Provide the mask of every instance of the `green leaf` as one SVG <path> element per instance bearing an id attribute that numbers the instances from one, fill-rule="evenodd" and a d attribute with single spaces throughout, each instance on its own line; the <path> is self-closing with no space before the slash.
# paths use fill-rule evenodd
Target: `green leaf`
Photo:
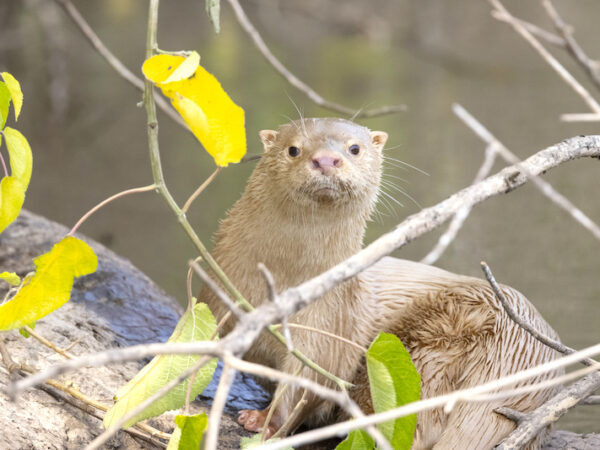
<path id="1" fill-rule="evenodd" d="M 108 428 L 146 399 L 156 393 L 159 389 L 196 363 L 203 355 L 158 355 L 148 364 L 126 385 L 119 389 L 116 396 L 114 405 L 107 413 L 104 420 L 104 426 Z M 168 342 L 173 343 L 192 342 L 210 339 L 216 329 L 216 321 L 205 303 L 197 303 L 191 311 L 186 311 L 180 320 Z M 125 423 L 122 428 L 127 428 L 141 420 L 159 415 L 166 411 L 177 409 L 184 405 L 188 387 L 189 379 L 186 379 L 167 394 L 144 410 L 144 411 Z M 218 360 L 214 359 L 197 372 L 191 394 L 192 399 L 202 392 L 210 381 Z"/>
<path id="2" fill-rule="evenodd" d="M 200 447 L 204 431 L 206 430 L 208 423 L 208 418 L 205 412 L 201 414 L 191 416 L 181 415 L 176 416 L 175 421 L 176 427 L 172 435 L 168 445 L 167 450 L 198 450 Z"/>
<path id="3" fill-rule="evenodd" d="M 4 128 L 9 112 L 11 97 L 10 91 L 4 82 L 0 82 L 0 131 Z"/>
<path id="4" fill-rule="evenodd" d="M 9 127 L 5 127 L 4 134 L 10 158 L 11 171 L 11 175 L 17 178 L 24 186 L 26 191 L 31 177 L 32 167 L 32 152 L 27 140 L 19 131 Z"/>
<path id="5" fill-rule="evenodd" d="M 382 412 L 420 399 L 420 377 L 410 357 L 399 338 L 394 335 L 385 333 L 380 333 L 368 350 L 366 356 L 371 395 L 375 412 Z M 415 414 L 377 425 L 380 430 L 395 450 L 407 450 L 411 448 L 413 438 L 416 425 L 416 414 Z"/>
<path id="6" fill-rule="evenodd" d="M 0 182 L 0 233 L 18 217 L 25 199 L 25 189 L 22 183 L 13 176 L 5 176 Z"/>
<path id="7" fill-rule="evenodd" d="M 272 438 L 265 441 L 261 443 L 262 434 L 258 433 L 250 437 L 244 437 L 241 439 L 240 446 L 241 449 L 244 450 L 253 448 L 265 443 L 272 443 L 280 440 L 280 438 Z M 282 450 L 294 450 L 293 447 L 286 447 Z"/>
<path id="8" fill-rule="evenodd" d="M 20 284 L 21 280 L 19 276 L 14 272 L 5 272 L 7 271 L 0 273 L 0 279 L 1 279 L 14 286 L 18 286 Z"/>
<path id="9" fill-rule="evenodd" d="M 214 27 L 216 33 L 220 33 L 220 0 L 206 0 L 206 10 L 210 20 Z"/>
<path id="10" fill-rule="evenodd" d="M 373 438 L 369 434 L 363 430 L 354 430 L 349 433 L 345 440 L 340 443 L 334 450 L 372 450 L 375 445 Z"/>
<path id="11" fill-rule="evenodd" d="M 4 81 L 9 91 L 13 102 L 15 113 L 15 120 L 18 120 L 21 110 L 23 102 L 23 94 L 21 90 L 19 82 L 8 72 L 4 72 L 1 74 Z"/>
<path id="12" fill-rule="evenodd" d="M 86 275 L 95 271 L 97 267 L 97 259 L 92 249 L 84 242 L 76 238 L 68 236 L 53 246 L 51 251 L 34 259 L 36 270 L 35 274 L 28 283 L 24 285 L 12 299 L 0 306 L 0 330 L 20 328 L 45 316 L 66 303 L 69 299 L 75 277 Z"/>

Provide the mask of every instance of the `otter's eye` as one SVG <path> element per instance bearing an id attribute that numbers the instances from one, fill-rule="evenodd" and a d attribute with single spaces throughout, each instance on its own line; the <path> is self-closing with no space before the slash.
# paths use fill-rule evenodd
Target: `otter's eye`
<path id="1" fill-rule="evenodd" d="M 353 145 L 349 147 L 349 152 L 354 155 L 358 155 L 360 151 L 360 148 L 358 144 L 353 144 Z"/>
<path id="2" fill-rule="evenodd" d="M 294 146 L 290 146 L 288 149 L 288 152 L 291 157 L 295 157 L 299 156 L 300 152 L 300 150 L 299 148 Z"/>

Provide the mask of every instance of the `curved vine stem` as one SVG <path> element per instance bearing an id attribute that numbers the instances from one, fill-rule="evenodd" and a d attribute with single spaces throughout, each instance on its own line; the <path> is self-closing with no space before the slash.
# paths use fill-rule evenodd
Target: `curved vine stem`
<path id="1" fill-rule="evenodd" d="M 134 188 L 120 192 L 104 200 L 95 206 L 81 217 L 77 223 L 73 227 L 68 234 L 68 236 L 72 236 L 77 230 L 91 215 L 104 206 L 112 201 L 130 194 L 145 192 L 153 190 L 157 187 L 153 184 L 148 186 L 138 188 Z"/>

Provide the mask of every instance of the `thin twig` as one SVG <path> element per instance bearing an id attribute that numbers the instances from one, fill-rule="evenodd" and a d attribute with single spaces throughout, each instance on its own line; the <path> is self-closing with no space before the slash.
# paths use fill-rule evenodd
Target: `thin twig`
<path id="1" fill-rule="evenodd" d="M 204 270 L 201 266 L 194 261 L 190 261 L 189 265 L 194 271 L 202 280 L 229 309 L 235 316 L 239 318 L 243 316 L 244 312 L 240 309 L 236 303 L 230 299 L 230 298 L 218 285 Z"/>
<path id="2" fill-rule="evenodd" d="M 577 62 L 581 65 L 592 81 L 600 89 L 600 68 L 597 62 L 588 57 L 587 55 L 573 36 L 573 33 L 571 27 L 567 25 L 559 14 L 550 0 L 543 0 L 542 4 L 546 10 L 549 16 L 553 21 L 556 29 L 560 32 L 565 42 L 565 46 L 567 50 Z"/>
<path id="3" fill-rule="evenodd" d="M 583 400 L 581 403 L 587 405 L 600 405 L 600 395 L 590 395 L 590 396 Z"/>
<path id="4" fill-rule="evenodd" d="M 526 175 L 541 192 L 553 202 L 563 209 L 574 219 L 590 232 L 596 239 L 600 240 L 600 227 L 568 199 L 553 188 L 552 185 L 534 174 L 521 164 L 521 160 L 509 150 L 463 107 L 459 104 L 454 103 L 452 107 L 454 113 L 485 142 L 489 145 L 495 145 L 500 156 L 508 162 L 514 165 Z"/>
<path id="5" fill-rule="evenodd" d="M 518 387 L 513 389 L 497 392 L 492 392 L 484 394 L 475 395 L 469 398 L 469 401 L 480 402 L 488 402 L 496 400 L 520 396 L 530 393 L 548 389 L 556 386 L 563 385 L 568 382 L 575 380 L 600 369 L 600 365 L 597 365 L 585 367 L 568 373 L 555 378 L 551 378 L 540 382 Z"/>
<path id="6" fill-rule="evenodd" d="M 516 410 L 506 407 L 499 407 L 493 411 L 501 415 L 518 424 L 519 423 L 526 418 L 526 414 Z"/>
<path id="7" fill-rule="evenodd" d="M 156 185 L 151 185 L 142 187 L 129 189 L 118 193 L 104 200 L 95 206 L 82 216 L 79 220 L 73 227 L 68 234 L 70 237 L 74 234 L 80 226 L 82 224 L 94 213 L 102 207 L 114 200 L 131 194 L 145 192 L 150 191 L 156 189 Z"/>
<path id="8" fill-rule="evenodd" d="M 494 277 L 489 267 L 485 262 L 481 262 L 481 266 L 486 278 L 500 303 L 509 317 L 519 326 L 533 337 L 545 345 L 565 355 L 572 354 L 577 351 L 541 333 L 519 316 L 513 307 L 508 301 L 504 295 L 500 287 Z M 598 363 L 590 359 L 583 359 L 581 362 L 587 366 L 597 365 Z"/>
<path id="9" fill-rule="evenodd" d="M 102 421 L 104 417 L 104 415 L 86 403 L 62 392 L 51 383 L 47 383 L 39 386 L 38 388 L 60 401 L 67 403 L 96 418 Z M 136 438 L 141 439 L 158 447 L 167 448 L 168 445 L 158 439 L 159 437 L 166 440 L 170 439 L 170 434 L 161 432 L 151 427 L 147 427 L 161 435 L 159 436 L 153 432 L 147 431 L 140 431 L 143 424 L 137 424 L 137 425 L 124 431 Z"/>
<path id="10" fill-rule="evenodd" d="M 426 264 L 434 264 L 441 256 L 453 240 L 469 215 L 472 208 L 467 205 L 456 213 L 446 231 L 439 239 L 436 245 L 420 262 Z M 486 148 L 484 160 L 471 184 L 475 184 L 483 180 L 491 171 L 497 155 L 497 145 L 493 144 L 489 144 Z"/>
<path id="11" fill-rule="evenodd" d="M 187 200 L 182 208 L 182 213 L 187 213 L 188 210 L 191 204 L 215 178 L 219 173 L 222 167 L 218 166 L 213 172 L 194 192 Z"/>
<path id="12" fill-rule="evenodd" d="M 18 364 L 14 362 L 8 350 L 3 338 L 0 334 L 0 354 L 2 357 L 3 362 L 6 367 L 10 375 L 12 379 L 12 377 L 16 368 L 18 368 Z"/>
<path id="13" fill-rule="evenodd" d="M 565 122 L 600 122 L 600 114 L 592 113 L 567 113 L 560 116 L 561 120 Z"/>
<path id="14" fill-rule="evenodd" d="M 530 412 L 526 413 L 526 417 L 522 418 L 515 429 L 496 446 L 494 450 L 514 450 L 522 448 L 533 439 L 545 428 L 555 422 L 567 412 L 571 409 L 579 404 L 600 387 L 600 372 L 596 371 L 560 391 L 545 403 L 541 406 Z"/>
<path id="15" fill-rule="evenodd" d="M 365 118 L 406 111 L 406 105 L 394 105 L 358 112 L 354 109 L 329 101 L 325 99 L 304 82 L 299 79 L 276 58 L 270 50 L 255 27 L 250 21 L 238 0 L 228 0 L 240 25 L 246 32 L 252 40 L 257 48 L 264 57 L 280 75 L 284 77 L 289 83 L 308 97 L 312 101 L 316 104 L 322 107 L 348 116 Z"/>
<path id="16" fill-rule="evenodd" d="M 264 278 L 267 289 L 267 298 L 273 303 L 276 299 L 277 294 L 275 286 L 275 281 L 273 275 L 263 263 L 258 263 L 257 267 Z"/>
<path id="17" fill-rule="evenodd" d="M 55 389 L 63 392 L 69 396 L 81 402 L 86 405 L 104 412 L 108 411 L 109 407 L 87 396 L 77 389 L 68 386 L 53 379 L 49 379 L 44 382 Z M 144 423 L 137 423 L 135 427 L 153 436 L 168 440 L 170 439 L 171 435 L 161 431 Z M 30 374 L 38 372 L 37 370 L 26 364 L 20 364 L 20 369 Z M 72 403 L 79 408 L 91 414 L 91 409 L 82 407 Z M 105 417 L 101 414 L 92 414 L 93 415 L 101 420 Z"/>
<path id="18" fill-rule="evenodd" d="M 117 73 L 119 75 L 134 86 L 140 91 L 144 91 L 144 81 L 136 76 L 108 49 L 71 2 L 70 0 L 55 0 L 66 12 L 88 41 Z M 170 118 L 187 130 L 190 130 L 178 113 L 162 98 L 157 98 L 156 102 L 161 110 L 167 114 Z"/>
<path id="19" fill-rule="evenodd" d="M 192 289 L 192 279 L 193 271 L 192 267 L 188 267 L 188 270 L 186 280 L 186 289 L 188 304 L 187 308 L 189 312 L 193 309 L 194 305 L 194 299 Z M 198 264 L 202 259 L 201 255 L 194 260 L 194 263 Z"/>
<path id="20" fill-rule="evenodd" d="M 551 44 L 559 47 L 566 48 L 566 42 L 563 38 L 536 25 L 519 18 L 514 17 L 511 19 L 511 16 L 504 14 L 500 11 L 494 10 L 491 14 L 494 18 L 500 21 L 505 22 L 510 24 L 511 20 L 513 19 L 520 23 L 523 26 L 532 34 L 539 38 L 540 38 Z"/>
<path id="21" fill-rule="evenodd" d="M 68 359 L 72 359 L 74 355 L 72 355 L 65 350 L 60 348 L 55 345 L 50 341 L 42 336 L 36 333 L 32 328 L 28 326 L 24 326 L 25 331 L 30 334 L 33 338 L 37 340 L 44 345 L 52 350 Z"/>
<path id="22" fill-rule="evenodd" d="M 356 348 L 362 352 L 366 353 L 368 349 L 353 341 L 343 337 L 327 331 L 304 325 L 295 323 L 288 323 L 288 327 L 292 328 L 301 329 L 320 334 L 345 343 L 350 345 Z M 274 327 L 280 327 L 280 324 L 275 324 Z"/>
<path id="23" fill-rule="evenodd" d="M 192 367 L 183 372 L 178 376 L 162 387 L 155 393 L 143 401 L 124 415 L 111 426 L 84 448 L 86 450 L 97 450 L 107 441 L 120 430 L 123 425 L 131 419 L 139 414 L 182 382 L 193 373 L 210 361 L 211 357 L 202 357 Z"/>
<path id="24" fill-rule="evenodd" d="M 269 406 L 269 410 L 262 429 L 261 433 L 261 437 L 260 441 L 263 442 L 269 438 L 267 435 L 269 426 L 274 412 L 280 403 L 282 398 L 284 394 L 289 388 L 289 384 L 283 384 L 279 381 L 278 387 Z M 296 371 L 295 376 L 298 376 L 302 369 L 300 366 L 300 369 Z M 276 433 L 270 437 L 275 437 Z"/>
<path id="25" fill-rule="evenodd" d="M 273 275 L 263 263 L 258 263 L 258 268 L 260 272 L 263 276 L 267 289 L 267 298 L 272 302 L 277 302 L 277 293 L 275 285 L 275 281 Z M 286 342 L 288 352 L 294 352 L 294 347 L 291 334 L 289 329 L 288 322 L 288 317 L 284 317 L 281 322 L 281 326 Z"/>
<path id="26" fill-rule="evenodd" d="M 588 105 L 593 112 L 600 114 L 600 105 L 582 85 L 559 63 L 557 59 L 553 57 L 537 39 L 513 16 L 512 16 L 499 0 L 489 0 L 494 7 L 501 13 L 505 15 L 508 23 L 524 38 L 561 77 Z"/>
<path id="27" fill-rule="evenodd" d="M 7 166 L 4 158 L 1 152 L 0 154 L 0 161 L 2 165 L 4 171 L 4 175 L 7 176 L 9 176 L 9 174 Z"/>
<path id="28" fill-rule="evenodd" d="M 205 435 L 204 442 L 204 448 L 207 450 L 217 450 L 219 429 L 222 415 L 230 389 L 235 378 L 236 370 L 232 368 L 225 362 L 222 371 L 217 390 L 211 408 L 208 423 L 208 429 Z"/>
<path id="29" fill-rule="evenodd" d="M 302 410 L 307 403 L 306 396 L 307 398 L 307 389 L 304 389 L 302 395 L 300 399 L 282 425 L 272 437 L 276 438 L 287 435 L 291 431 L 290 428 L 302 411 Z"/>

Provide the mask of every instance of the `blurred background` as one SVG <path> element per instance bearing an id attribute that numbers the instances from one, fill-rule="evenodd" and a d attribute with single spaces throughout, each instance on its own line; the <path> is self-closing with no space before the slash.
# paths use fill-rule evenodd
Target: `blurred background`
<path id="1" fill-rule="evenodd" d="M 585 104 L 509 26 L 492 18 L 487 1 L 450 2 L 443 0 L 330 0 L 248 0 L 241 4 L 272 50 L 288 68 L 327 99 L 358 109 L 401 103 L 407 104 L 407 112 L 357 121 L 363 125 L 390 133 L 386 154 L 427 172 L 387 164 L 386 171 L 415 201 L 388 189 L 403 205 L 380 203 L 380 217 L 369 225 L 366 244 L 393 227 L 405 217 L 435 203 L 470 184 L 483 159 L 485 145 L 450 111 L 453 101 L 462 104 L 521 159 L 567 137 L 598 133 L 598 124 L 560 123 L 560 114 L 588 112 Z M 94 204 L 124 189 L 151 184 L 144 110 L 136 106 L 142 94 L 121 78 L 95 52 L 59 6 L 51 0 L 2 0 L 0 7 L 0 70 L 11 72 L 21 83 L 26 98 L 18 127 L 30 141 L 34 155 L 34 171 L 24 207 L 70 227 Z M 479 261 L 487 260 L 498 280 L 524 292 L 568 345 L 579 349 L 600 341 L 599 241 L 533 187 L 529 185 L 478 205 L 437 265 L 451 271 L 480 276 Z M 307 117 L 336 115 L 313 104 L 271 69 L 236 21 L 228 4 L 222 1 L 221 34 L 215 34 L 200 0 L 179 0 L 160 4 L 158 45 L 164 50 L 198 50 L 205 68 L 215 74 L 234 101 L 245 109 L 249 153 L 261 153 L 257 131 L 277 126 L 299 116 L 292 99 Z M 184 303 L 187 261 L 197 253 L 162 199 L 153 192 L 123 198 L 102 209 L 79 230 L 129 259 L 178 300 Z M 76 6 L 108 47 L 138 76 L 144 55 L 148 2 L 131 0 L 75 1 Z M 180 205 L 216 167 L 194 137 L 159 112 L 161 152 L 167 184 Z M 192 206 L 188 218 L 209 248 L 219 221 L 242 192 L 253 162 L 227 167 Z M 544 177 L 595 221 L 600 222 L 598 160 L 582 160 L 565 164 Z M 575 36 L 591 57 L 600 56 L 599 2 L 595 0 L 554 1 L 566 21 L 575 27 Z M 559 428 L 600 432 L 600 406 L 582 406 L 562 419 Z M 552 25 L 539 2 L 505 1 L 513 14 L 552 31 Z M 419 260 L 433 247 L 443 228 L 401 249 L 394 256 Z M 549 48 L 598 99 L 600 93 L 562 49 Z M 494 172 L 503 167 L 498 160 Z"/>

